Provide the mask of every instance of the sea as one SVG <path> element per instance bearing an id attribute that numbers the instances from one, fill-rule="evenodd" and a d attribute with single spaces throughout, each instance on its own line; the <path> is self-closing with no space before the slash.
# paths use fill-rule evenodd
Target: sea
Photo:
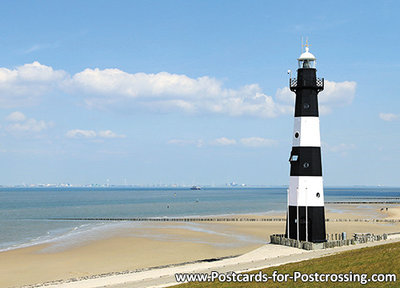
<path id="1" fill-rule="evenodd" d="M 0 188 L 0 251 L 4 251 L 58 240 L 71 241 L 80 241 L 84 238 L 88 239 L 97 237 L 112 227 L 127 224 L 123 221 L 79 220 L 64 220 L 68 218 L 135 218 L 139 217 L 154 218 L 177 217 L 193 217 L 240 214 L 259 214 L 265 215 L 286 211 L 287 187 L 265 188 L 241 187 L 203 188 L 199 190 L 192 190 L 188 188 L 154 188 L 110 187 L 94 188 L 90 187 L 60 188 Z M 400 188 L 366 187 L 353 187 L 349 188 L 324 188 L 325 202 L 348 201 L 400 201 Z"/>

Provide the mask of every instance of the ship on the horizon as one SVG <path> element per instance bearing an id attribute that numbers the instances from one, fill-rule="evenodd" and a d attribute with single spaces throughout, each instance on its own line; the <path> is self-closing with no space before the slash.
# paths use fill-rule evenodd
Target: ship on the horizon
<path id="1" fill-rule="evenodd" d="M 201 190 L 201 187 L 199 186 L 195 186 L 197 185 L 193 186 L 189 189 L 194 190 Z"/>

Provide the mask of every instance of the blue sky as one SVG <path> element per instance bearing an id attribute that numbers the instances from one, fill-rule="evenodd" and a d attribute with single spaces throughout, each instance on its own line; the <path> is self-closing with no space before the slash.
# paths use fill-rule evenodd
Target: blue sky
<path id="1" fill-rule="evenodd" d="M 223 184 L 229 182 L 265 185 L 287 185 L 289 178 L 289 157 L 293 124 L 293 94 L 288 91 L 288 69 L 296 70 L 298 57 L 301 52 L 301 37 L 308 37 L 311 51 L 317 58 L 318 77 L 325 77 L 325 91 L 319 96 L 324 180 L 325 185 L 400 185 L 398 170 L 400 158 L 400 103 L 397 90 L 400 38 L 398 33 L 400 4 L 396 1 L 38 1 L 1 1 L 0 6 L 0 169 L 0 183 L 4 185 L 42 183 L 105 184 Z"/>

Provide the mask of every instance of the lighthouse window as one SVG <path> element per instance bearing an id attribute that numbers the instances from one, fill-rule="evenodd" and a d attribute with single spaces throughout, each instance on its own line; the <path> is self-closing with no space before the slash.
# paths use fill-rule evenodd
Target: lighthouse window
<path id="1" fill-rule="evenodd" d="M 295 136 L 294 134 L 295 138 L 298 138 L 300 134 L 298 133 L 300 132 L 295 132 Z"/>
<path id="2" fill-rule="evenodd" d="M 319 198 L 320 198 L 320 193 L 318 193 L 320 192 L 316 193 L 316 197 Z"/>
<path id="3" fill-rule="evenodd" d="M 304 162 L 303 166 L 304 168 L 308 168 L 310 166 L 308 162 Z"/>
<path id="4" fill-rule="evenodd" d="M 307 103 L 304 103 L 303 107 L 305 108 L 303 109 L 309 109 L 310 107 L 311 106 Z"/>
<path id="5" fill-rule="evenodd" d="M 303 64 L 303 68 L 310 68 L 311 67 L 310 62 L 310 60 L 304 60 Z"/>

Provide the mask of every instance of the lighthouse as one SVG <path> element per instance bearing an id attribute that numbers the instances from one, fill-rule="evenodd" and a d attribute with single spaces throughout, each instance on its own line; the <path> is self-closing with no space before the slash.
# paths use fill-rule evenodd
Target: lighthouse
<path id="1" fill-rule="evenodd" d="M 318 93 L 324 89 L 324 79 L 317 78 L 316 73 L 316 59 L 314 55 L 309 52 L 309 45 L 306 43 L 305 51 L 298 59 L 298 63 L 297 78 L 290 78 L 290 90 L 296 93 L 295 102 L 293 142 L 289 160 L 290 164 L 290 182 L 288 192 L 288 204 L 286 224 L 286 237 L 297 240 L 317 243 L 326 241 L 323 183 L 322 172 L 320 131 L 318 105 Z"/>

